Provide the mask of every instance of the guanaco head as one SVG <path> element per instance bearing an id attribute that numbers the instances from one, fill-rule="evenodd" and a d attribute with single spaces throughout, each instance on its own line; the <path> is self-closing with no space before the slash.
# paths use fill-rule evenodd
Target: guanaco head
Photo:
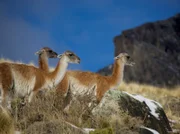
<path id="1" fill-rule="evenodd" d="M 60 54 L 59 53 L 58 58 L 64 58 L 67 62 L 72 63 L 78 63 L 79 65 L 80 61 L 80 58 L 74 53 L 70 51 L 67 51 L 62 54 Z"/>
<path id="2" fill-rule="evenodd" d="M 38 55 L 47 54 L 45 55 L 49 58 L 57 58 L 58 54 L 51 49 L 47 47 L 44 47 L 42 48 L 34 54 Z"/>
<path id="3" fill-rule="evenodd" d="M 113 59 L 117 60 L 118 62 L 122 62 L 126 65 L 132 66 L 136 63 L 132 62 L 132 61 L 130 57 L 127 53 L 121 53 Z"/>

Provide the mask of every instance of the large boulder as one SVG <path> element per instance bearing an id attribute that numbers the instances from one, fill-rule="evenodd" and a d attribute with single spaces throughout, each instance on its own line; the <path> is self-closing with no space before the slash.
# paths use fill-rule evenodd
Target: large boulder
<path id="1" fill-rule="evenodd" d="M 134 117 L 139 117 L 143 120 L 143 124 L 144 126 L 150 128 L 155 130 L 153 131 L 158 131 L 159 133 L 166 134 L 169 132 L 167 131 L 172 131 L 171 126 L 170 128 L 169 122 L 165 113 L 161 105 L 157 102 L 143 97 L 144 96 L 137 95 L 133 95 L 126 92 L 121 91 L 117 90 L 110 90 L 106 92 L 102 100 L 99 104 L 99 105 L 95 107 L 92 111 L 92 114 L 95 116 L 109 116 L 118 112 L 118 110 L 122 110 L 126 112 L 128 112 L 128 114 Z M 141 128 L 141 134 L 145 130 Z"/>

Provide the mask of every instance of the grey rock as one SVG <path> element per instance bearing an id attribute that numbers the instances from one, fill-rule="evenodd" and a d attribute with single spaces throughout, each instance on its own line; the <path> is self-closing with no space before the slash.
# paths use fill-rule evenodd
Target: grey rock
<path id="1" fill-rule="evenodd" d="M 170 131 L 172 131 L 171 126 L 170 128 L 169 122 L 165 113 L 161 105 L 157 102 L 143 97 L 144 96 L 137 95 L 133 95 L 126 92 L 124 92 L 117 90 L 110 90 L 106 92 L 103 98 L 99 104 L 92 110 L 92 114 L 95 116 L 100 116 L 98 115 L 105 116 L 109 116 L 114 113 L 116 113 L 120 110 L 122 110 L 129 113 L 131 116 L 136 117 L 140 117 L 143 121 L 144 119 L 144 125 L 157 131 L 160 133 L 166 134 Z"/>

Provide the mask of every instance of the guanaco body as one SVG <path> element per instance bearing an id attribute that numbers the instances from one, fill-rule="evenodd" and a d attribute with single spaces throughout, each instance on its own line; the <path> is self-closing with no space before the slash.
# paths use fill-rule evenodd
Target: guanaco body
<path id="1" fill-rule="evenodd" d="M 66 72 L 67 67 L 69 62 L 70 63 L 80 63 L 80 58 L 72 52 L 68 51 L 67 51 L 61 55 L 58 55 L 59 61 L 54 71 L 49 73 L 46 72 L 33 66 L 29 66 L 24 64 L 8 63 L 0 63 L 0 85 L 2 100 L 2 106 L 6 106 L 8 97 L 11 99 L 15 96 L 16 97 L 23 97 L 28 96 L 28 101 L 31 102 L 34 96 L 40 89 L 51 88 L 57 85 L 63 78 Z"/>

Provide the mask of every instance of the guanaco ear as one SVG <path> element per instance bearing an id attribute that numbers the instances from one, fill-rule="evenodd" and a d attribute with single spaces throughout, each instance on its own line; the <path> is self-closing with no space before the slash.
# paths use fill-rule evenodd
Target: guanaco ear
<path id="1" fill-rule="evenodd" d="M 57 58 L 61 58 L 63 54 L 59 54 L 57 57 Z"/>
<path id="2" fill-rule="evenodd" d="M 40 50 L 36 52 L 35 55 L 40 55 L 42 52 L 42 50 Z"/>
<path id="3" fill-rule="evenodd" d="M 114 61 L 115 60 L 119 59 L 119 56 L 115 56 L 117 57 L 114 57 Z"/>

